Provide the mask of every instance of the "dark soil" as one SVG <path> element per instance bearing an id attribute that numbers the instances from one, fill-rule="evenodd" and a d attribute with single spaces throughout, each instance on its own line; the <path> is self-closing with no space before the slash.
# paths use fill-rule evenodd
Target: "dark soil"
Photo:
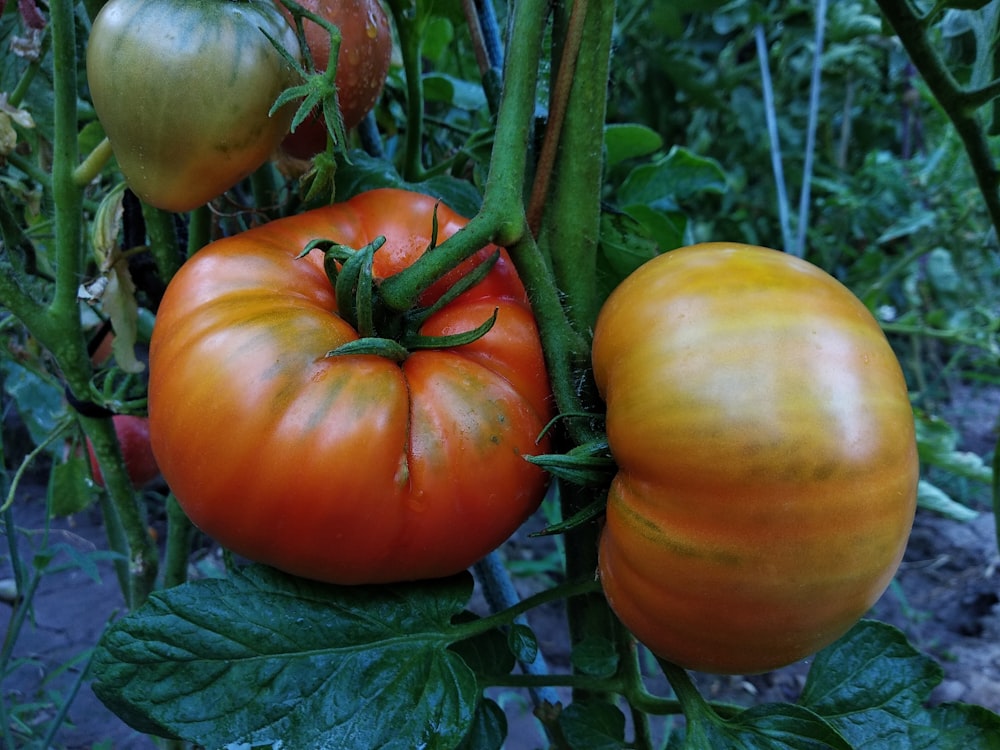
<path id="1" fill-rule="evenodd" d="M 987 509 L 988 487 L 972 487 L 966 500 L 980 510 L 978 518 L 965 524 L 920 510 L 896 582 L 873 609 L 872 616 L 900 627 L 916 647 L 935 658 L 944 668 L 945 678 L 932 695 L 932 701 L 964 701 L 1000 711 L 1000 562 L 993 514 Z M 83 670 L 89 649 L 96 643 L 107 622 L 123 611 L 123 603 L 111 565 L 101 562 L 91 569 L 75 565 L 45 575 L 34 599 L 33 618 L 25 626 L 13 649 L 18 668 L 0 684 L 6 706 L 41 733 L 64 701 L 66 692 Z M 139 736 L 106 710 L 85 683 L 70 705 L 67 720 L 56 736 L 56 747 L 140 750 L 156 747 L 149 738 Z M 709 697 L 742 703 L 795 700 L 808 668 L 807 662 L 780 671 L 752 677 L 696 676 L 700 687 Z M 97 511 L 89 511 L 53 523 L 49 543 L 63 545 L 55 564 L 89 559 L 92 552 L 107 548 Z M 993 449 L 1000 398 L 970 393 L 967 407 L 948 416 L 965 435 L 962 448 L 987 456 Z M 510 750 L 525 750 L 544 746 L 527 697 L 512 690 L 492 694 L 506 709 L 511 721 Z M 23 490 L 13 509 L 22 557 L 38 544 L 44 524 L 44 488 L 36 484 Z M 568 666 L 563 619 L 557 608 L 543 608 L 529 618 L 553 670 L 563 670 Z M 536 547 L 515 543 L 506 550 L 510 557 L 538 554 Z M 0 558 L 0 580 L 12 576 L 6 549 Z M 0 605 L 0 620 L 6 624 L 12 611 L 9 601 Z"/>

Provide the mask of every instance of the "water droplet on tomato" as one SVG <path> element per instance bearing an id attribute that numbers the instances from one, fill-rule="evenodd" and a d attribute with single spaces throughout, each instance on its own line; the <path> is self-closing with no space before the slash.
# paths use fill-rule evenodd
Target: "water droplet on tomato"
<path id="1" fill-rule="evenodd" d="M 366 34 L 369 38 L 374 40 L 378 35 L 378 27 L 377 20 L 374 13 L 370 11 L 368 17 L 365 27 Z"/>

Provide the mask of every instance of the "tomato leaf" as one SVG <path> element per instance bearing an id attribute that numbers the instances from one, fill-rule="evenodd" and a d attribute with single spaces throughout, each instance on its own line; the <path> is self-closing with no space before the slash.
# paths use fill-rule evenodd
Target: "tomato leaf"
<path id="1" fill-rule="evenodd" d="M 700 156 L 685 148 L 674 146 L 666 156 L 651 163 L 643 164 L 632 170 L 621 186 L 617 198 L 619 205 L 643 204 L 671 209 L 677 202 L 702 192 L 723 193 L 727 190 L 727 176 L 720 164 L 713 159 Z"/>
<path id="2" fill-rule="evenodd" d="M 915 650 L 898 629 L 881 622 L 862 621 L 838 641 L 817 655 L 800 699 L 802 704 L 824 717 L 856 747 L 867 749 L 919 750 L 948 747 L 970 750 L 995 748 L 1000 731 L 1000 716 L 980 707 L 958 704 L 946 704 L 932 708 L 924 708 L 930 692 L 942 679 L 942 669 L 937 663 Z"/>
<path id="3" fill-rule="evenodd" d="M 832 724 L 807 707 L 791 704 L 767 703 L 722 718 L 702 697 L 686 671 L 677 666 L 661 660 L 661 665 L 681 704 L 686 721 L 686 732 L 680 748 L 684 750 L 712 750 L 731 747 L 743 750 L 816 750 L 833 748 L 839 750 L 852 750 L 851 746 Z"/>
<path id="4" fill-rule="evenodd" d="M 604 138 L 606 153 L 606 166 L 610 167 L 630 159 L 649 155 L 660 149 L 663 144 L 662 136 L 650 127 L 641 124 L 629 123 L 622 124 L 609 124 L 605 126 Z"/>
<path id="5" fill-rule="evenodd" d="M 371 587 L 339 587 L 292 577 L 257 564 L 238 571 L 229 578 L 197 581 L 153 594 L 146 604 L 113 625 L 103 637 L 96 652 L 94 691 L 106 705 L 134 728 L 156 735 L 182 738 L 211 748 L 236 743 L 266 744 L 280 739 L 287 747 L 415 748 L 456 748 L 473 725 L 479 690 L 474 675 L 459 655 L 449 648 L 449 627 L 472 593 L 472 577 L 465 575 L 439 581 Z"/>
<path id="6" fill-rule="evenodd" d="M 494 700 L 485 699 L 478 704 L 471 728 L 457 750 L 500 750 L 507 735 L 507 720 L 504 711 Z"/>
<path id="7" fill-rule="evenodd" d="M 559 715 L 558 724 L 569 747 L 575 750 L 619 750 L 625 746 L 625 717 L 617 707 L 606 702 L 593 701 L 589 702 L 575 702 L 566 707 Z"/>

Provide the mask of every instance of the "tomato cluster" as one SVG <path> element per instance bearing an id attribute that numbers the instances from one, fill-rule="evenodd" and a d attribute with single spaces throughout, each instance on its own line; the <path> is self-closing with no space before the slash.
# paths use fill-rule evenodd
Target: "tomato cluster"
<path id="1" fill-rule="evenodd" d="M 302 81 L 275 46 L 280 45 L 295 61 L 302 58 L 298 37 L 278 0 L 109 0 L 95 18 L 87 46 L 87 77 L 94 106 L 128 186 L 146 203 L 170 211 L 189 211 L 217 197 L 265 163 L 287 136 L 286 150 L 296 156 L 309 157 L 326 147 L 325 127 L 315 114 L 289 136 L 289 128 L 296 103 L 288 103 L 272 115 L 268 114 L 281 92 Z M 352 128 L 373 107 L 387 77 L 392 40 L 387 18 L 376 0 L 308 0 L 303 6 L 339 26 L 342 38 L 336 80 L 345 127 Z M 319 70 L 327 68 L 331 36 L 316 23 L 304 23 L 305 40 Z"/>
<path id="2" fill-rule="evenodd" d="M 841 635 L 883 592 L 901 558 L 913 514 L 918 469 L 912 415 L 901 370 L 876 321 L 846 287 L 808 263 L 772 250 L 725 243 L 691 247 L 661 255 L 635 272 L 608 298 L 595 328 L 592 357 L 596 383 L 606 402 L 608 443 L 619 470 L 610 488 L 600 547 L 600 579 L 612 608 L 639 639 L 664 658 L 700 670 L 747 673 L 772 669 L 812 653 Z M 539 504 L 546 476 L 523 457 L 546 450 L 536 439 L 551 415 L 550 394 L 540 339 L 525 292 L 505 252 L 487 276 L 422 322 L 421 335 L 445 336 L 474 329 L 497 312 L 494 328 L 474 342 L 408 352 L 401 363 L 369 353 L 327 356 L 340 345 L 358 339 L 318 253 L 297 257 L 310 240 L 322 239 L 357 249 L 383 236 L 387 244 L 372 257 L 376 281 L 406 269 L 434 243 L 449 237 L 465 220 L 423 194 L 383 189 L 319 210 L 287 218 L 211 244 L 184 265 L 164 296 L 152 342 L 149 399 L 152 448 L 168 484 L 194 522 L 234 551 L 300 575 L 344 584 L 443 576 L 459 571 L 501 543 Z M 281 149 L 294 156 L 309 158 L 326 146 L 326 128 L 316 112 L 289 135 L 292 104 L 268 114 L 280 92 L 301 81 L 271 40 L 300 60 L 299 40 L 287 11 L 273 0 L 109 0 L 95 20 L 86 55 L 92 100 L 127 182 L 146 203 L 172 211 L 190 210 L 222 194 Z M 372 109 L 387 77 L 392 40 L 388 21 L 377 0 L 305 0 L 304 8 L 331 21 L 341 32 L 336 81 L 344 126 L 352 128 Z M 330 65 L 331 35 L 316 23 L 303 23 L 303 39 L 318 70 Z M 439 283 L 420 302 L 431 307 L 444 291 Z"/>
<path id="3" fill-rule="evenodd" d="M 804 261 L 769 249 L 721 242 L 671 251 L 647 263 L 617 288 L 602 309 L 594 332 L 593 359 L 595 379 L 607 403 L 607 437 L 619 471 L 609 491 L 606 524 L 600 542 L 600 577 L 610 605 L 636 636 L 657 654 L 691 669 L 728 673 L 751 673 L 775 669 L 811 654 L 839 637 L 865 613 L 887 586 L 901 558 L 914 514 L 918 467 L 912 412 L 900 366 L 876 321 L 860 301 L 831 276 Z"/>

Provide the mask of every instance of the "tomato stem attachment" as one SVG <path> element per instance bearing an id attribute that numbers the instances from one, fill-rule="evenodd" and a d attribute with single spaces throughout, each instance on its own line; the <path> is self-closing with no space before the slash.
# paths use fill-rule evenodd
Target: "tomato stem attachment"
<path id="1" fill-rule="evenodd" d="M 489 256 L 456 282 L 431 306 L 413 311 L 407 315 L 409 325 L 415 328 L 420 326 L 428 319 L 448 304 L 452 302 L 459 296 L 484 280 L 500 258 L 500 250 L 495 250 Z M 432 234 L 432 243 L 429 250 L 434 249 L 434 240 Z M 436 225 L 434 230 L 436 234 Z"/>

